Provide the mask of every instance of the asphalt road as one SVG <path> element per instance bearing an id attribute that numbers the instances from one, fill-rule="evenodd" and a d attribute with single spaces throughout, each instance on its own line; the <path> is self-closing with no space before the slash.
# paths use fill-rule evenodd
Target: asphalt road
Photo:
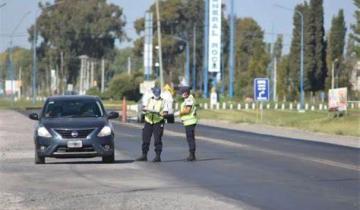
<path id="1" fill-rule="evenodd" d="M 286 209 L 343 210 L 360 208 L 360 150 L 352 148 L 236 131 L 203 126 L 197 127 L 197 153 L 198 161 L 189 163 L 184 161 L 187 154 L 187 146 L 184 136 L 184 131 L 180 124 L 167 125 L 164 137 L 164 149 L 161 163 L 141 163 L 132 161 L 140 154 L 141 136 L 141 124 L 132 123 L 122 124 L 117 122 L 113 123 L 116 134 L 116 164 L 101 164 L 100 158 L 90 159 L 47 159 L 48 165 L 33 165 L 32 131 L 34 123 L 18 113 L 0 111 L 0 209 L 175 209 L 254 209 L 279 210 Z M 150 159 L 154 156 L 153 148 L 151 148 Z"/>

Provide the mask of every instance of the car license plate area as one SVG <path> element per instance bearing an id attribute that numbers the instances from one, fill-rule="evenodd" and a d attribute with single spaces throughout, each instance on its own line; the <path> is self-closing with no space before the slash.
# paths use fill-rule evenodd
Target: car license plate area
<path id="1" fill-rule="evenodd" d="M 67 143 L 67 147 L 70 148 L 82 148 L 83 145 L 81 140 L 78 140 L 74 141 L 68 141 Z"/>

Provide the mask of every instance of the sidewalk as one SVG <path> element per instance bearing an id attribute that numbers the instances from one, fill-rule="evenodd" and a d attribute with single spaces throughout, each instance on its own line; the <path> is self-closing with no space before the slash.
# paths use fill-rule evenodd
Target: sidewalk
<path id="1" fill-rule="evenodd" d="M 346 136 L 334 135 L 319 133 L 311 132 L 298 129 L 282 127 L 276 127 L 267 125 L 253 124 L 247 124 L 245 123 L 237 124 L 226 121 L 217 120 L 201 119 L 199 123 L 200 125 L 204 125 L 208 126 L 221 128 L 241 131 L 254 133 L 268 135 L 304 140 L 316 142 L 326 143 L 356 148 L 360 148 L 360 137 Z"/>

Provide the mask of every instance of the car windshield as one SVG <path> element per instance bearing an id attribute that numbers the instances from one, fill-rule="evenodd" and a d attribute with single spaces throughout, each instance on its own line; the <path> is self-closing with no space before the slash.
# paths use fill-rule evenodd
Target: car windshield
<path id="1" fill-rule="evenodd" d="M 71 118 L 94 117 L 102 117 L 104 114 L 101 106 L 99 102 L 94 100 L 65 100 L 63 101 L 49 101 L 46 106 L 44 112 L 44 117 L 47 118 L 62 118 L 67 117 Z"/>

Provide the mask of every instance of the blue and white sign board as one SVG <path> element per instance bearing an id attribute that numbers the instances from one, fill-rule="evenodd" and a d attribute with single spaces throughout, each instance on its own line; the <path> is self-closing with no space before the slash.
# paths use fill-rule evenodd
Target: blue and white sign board
<path id="1" fill-rule="evenodd" d="M 208 57 L 208 72 L 211 72 L 220 73 L 221 61 L 221 45 L 222 13 L 222 0 L 210 0 L 209 3 L 209 40 L 208 44 L 209 48 Z"/>
<path id="2" fill-rule="evenodd" d="M 269 101 L 270 97 L 269 80 L 268 78 L 255 78 L 254 81 L 254 100 L 257 101 Z"/>

